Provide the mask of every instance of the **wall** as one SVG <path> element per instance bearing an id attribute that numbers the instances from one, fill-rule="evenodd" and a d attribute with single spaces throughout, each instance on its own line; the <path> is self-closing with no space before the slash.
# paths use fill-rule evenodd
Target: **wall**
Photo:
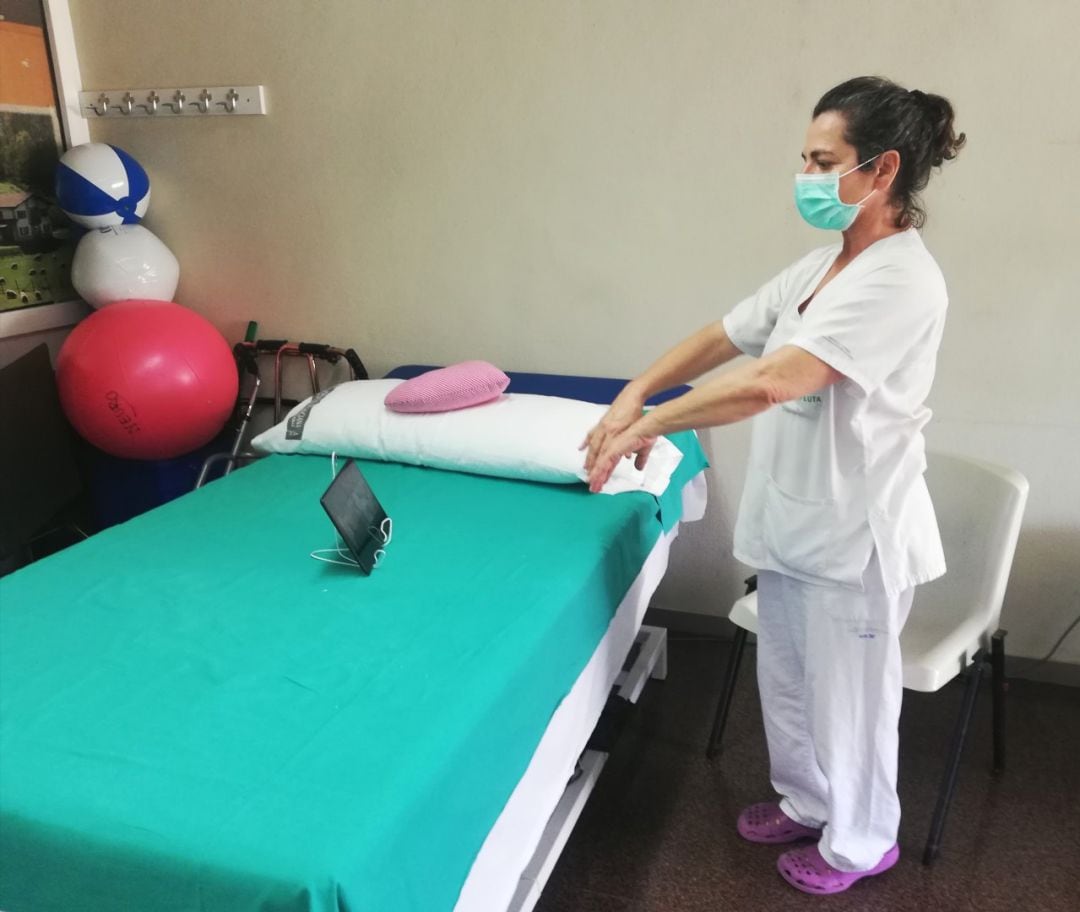
<path id="1" fill-rule="evenodd" d="M 135 153 L 153 177 L 153 199 L 147 224 L 172 247 L 183 267 L 178 298 L 238 338 L 250 318 L 267 334 L 355 345 L 376 372 L 400 362 L 488 358 L 507 368 L 625 376 L 641 369 L 666 346 L 713 318 L 823 237 L 800 224 L 790 202 L 791 184 L 812 104 L 826 88 L 853 74 L 876 73 L 953 98 L 970 147 L 930 185 L 927 239 L 950 281 L 952 310 L 933 399 L 931 444 L 1013 465 L 1029 475 L 1032 494 L 1005 613 L 1011 652 L 1040 655 L 1080 610 L 1080 476 L 1068 463 L 1080 449 L 1076 349 L 1080 183 L 1075 176 L 1080 134 L 1073 91 L 1080 81 L 1075 45 L 1080 9 L 1072 0 L 965 0 L 784 2 L 603 0 L 391 2 L 373 0 L 147 3 L 136 0 L 70 0 L 86 89 L 236 83 L 268 86 L 270 117 L 92 123 L 92 136 Z M 658 600 L 665 607 L 724 612 L 745 573 L 729 556 L 730 530 L 744 470 L 748 433 L 738 426 L 706 435 L 713 460 L 710 517 L 690 529 Z M 1080 663 L 1080 636 L 1072 637 L 1057 657 Z"/>

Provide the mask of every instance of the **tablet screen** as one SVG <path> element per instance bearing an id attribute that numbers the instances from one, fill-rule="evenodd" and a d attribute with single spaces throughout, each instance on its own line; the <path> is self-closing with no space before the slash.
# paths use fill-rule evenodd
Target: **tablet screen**
<path id="1" fill-rule="evenodd" d="M 380 531 L 387 516 L 354 460 L 349 459 L 322 496 L 321 503 L 354 559 L 365 573 L 370 573 L 374 566 L 376 558 L 375 552 L 384 546 L 384 540 Z"/>

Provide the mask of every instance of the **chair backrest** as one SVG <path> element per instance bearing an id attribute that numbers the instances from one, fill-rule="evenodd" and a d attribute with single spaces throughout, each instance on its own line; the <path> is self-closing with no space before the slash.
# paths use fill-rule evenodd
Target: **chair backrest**
<path id="1" fill-rule="evenodd" d="M 924 616 L 932 615 L 940 621 L 968 619 L 977 620 L 983 634 L 983 646 L 988 646 L 988 637 L 997 627 L 1028 493 L 1028 481 L 1019 472 L 966 457 L 928 451 L 926 479 L 939 523 L 948 570 L 945 576 L 918 588 L 915 611 Z"/>
<path id="2" fill-rule="evenodd" d="M 1016 471 L 960 456 L 928 451 L 926 479 L 938 519 L 948 570 L 944 577 L 917 588 L 912 611 L 901 638 L 904 661 L 904 686 L 919 691 L 935 691 L 962 671 L 978 648 L 989 648 L 991 635 L 997 628 L 1029 488 L 1027 480 Z M 757 633 L 757 592 L 737 599 L 728 617 L 735 625 Z"/>

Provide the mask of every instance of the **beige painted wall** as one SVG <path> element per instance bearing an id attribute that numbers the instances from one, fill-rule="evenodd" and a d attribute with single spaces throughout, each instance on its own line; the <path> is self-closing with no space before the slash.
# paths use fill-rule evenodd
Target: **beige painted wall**
<path id="1" fill-rule="evenodd" d="M 823 90 L 852 74 L 877 73 L 953 98 L 970 147 L 931 184 L 926 240 L 946 271 L 953 304 L 933 401 L 932 444 L 1013 465 L 1030 476 L 1032 495 L 1005 612 L 1011 652 L 1040 655 L 1080 610 L 1080 430 L 1077 364 L 1080 210 L 1077 32 L 1080 7 L 1071 0 L 806 0 L 650 0 L 481 0 L 266 2 L 71 0 L 85 88 L 242 83 L 268 86 L 269 117 L 93 123 L 92 135 L 133 152 L 153 177 L 153 201 L 146 224 L 173 248 L 183 267 L 178 298 L 237 338 L 253 317 L 267 334 L 355 345 L 376 372 L 402 362 L 488 358 L 508 368 L 629 376 L 686 333 L 723 313 L 750 290 L 824 237 L 801 224 L 789 200 L 810 107 Z M 666 607 L 725 612 L 744 572 L 729 556 L 730 530 L 744 469 L 748 433 L 741 427 L 710 433 L 712 507 L 707 521 L 690 528 L 658 601 Z M 1080 636 L 1073 636 L 1057 657 L 1080 663 Z"/>

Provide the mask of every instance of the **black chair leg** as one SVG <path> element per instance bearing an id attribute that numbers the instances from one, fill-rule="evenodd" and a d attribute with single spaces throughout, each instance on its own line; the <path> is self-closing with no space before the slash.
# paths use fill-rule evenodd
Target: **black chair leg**
<path id="1" fill-rule="evenodd" d="M 930 865 L 938 856 L 947 813 L 952 799 L 961 757 L 971 720 L 986 658 L 984 651 L 980 649 L 973 658 L 972 666 L 967 674 L 966 687 L 960 714 L 956 726 L 944 775 L 939 792 L 923 857 L 923 865 Z"/>
<path id="2" fill-rule="evenodd" d="M 992 635 L 991 644 L 993 722 L 993 773 L 1004 772 L 1006 759 L 1005 740 L 1006 719 L 1005 714 L 1005 703 L 1008 686 L 1008 682 L 1005 675 L 1005 651 L 1004 642 L 1007 631 L 999 629 Z"/>
<path id="3" fill-rule="evenodd" d="M 719 698 L 713 726 L 706 753 L 707 758 L 712 759 L 719 753 L 733 695 L 738 672 L 748 635 L 748 631 L 738 626 L 732 642 L 732 649 L 725 673 L 723 686 Z"/>

